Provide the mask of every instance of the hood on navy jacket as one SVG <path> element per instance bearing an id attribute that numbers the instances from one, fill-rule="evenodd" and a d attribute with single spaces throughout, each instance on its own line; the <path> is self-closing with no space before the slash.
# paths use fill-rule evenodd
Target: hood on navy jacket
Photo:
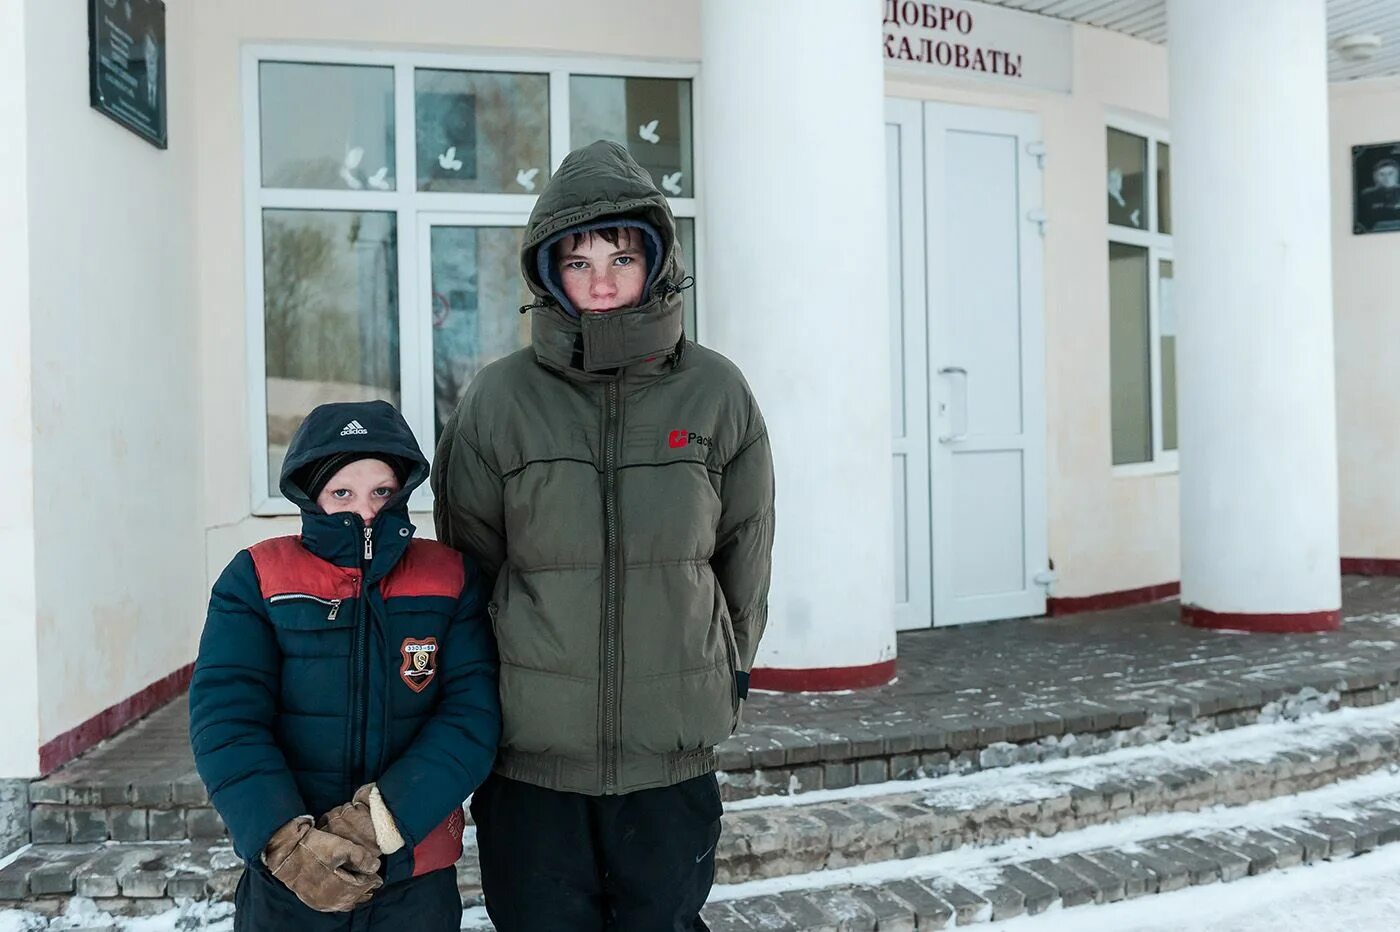
<path id="1" fill-rule="evenodd" d="M 429 465 L 410 428 L 398 410 L 383 400 L 367 402 L 329 403 L 318 406 L 308 414 L 292 437 L 282 468 L 279 485 L 283 495 L 305 513 L 324 514 L 303 485 L 301 474 L 306 467 L 330 456 L 348 453 L 363 453 L 367 458 L 382 454 L 395 458 L 407 467 L 401 490 L 386 503 L 385 510 L 401 507 L 406 511 L 406 503 L 413 490 L 428 478 Z"/>

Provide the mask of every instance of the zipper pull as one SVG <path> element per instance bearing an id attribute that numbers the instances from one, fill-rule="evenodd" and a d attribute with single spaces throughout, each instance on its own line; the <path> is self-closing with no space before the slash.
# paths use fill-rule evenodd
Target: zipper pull
<path id="1" fill-rule="evenodd" d="M 364 557 L 365 561 L 370 561 L 373 557 L 372 528 L 366 527 L 364 531 Z"/>
<path id="2" fill-rule="evenodd" d="M 331 601 L 331 609 L 327 617 L 327 621 L 333 621 L 336 619 L 342 600 L 336 599 Z"/>

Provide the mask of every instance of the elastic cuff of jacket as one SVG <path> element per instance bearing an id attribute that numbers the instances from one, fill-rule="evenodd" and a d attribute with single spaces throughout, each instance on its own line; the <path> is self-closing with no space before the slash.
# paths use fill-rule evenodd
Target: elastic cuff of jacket
<path id="1" fill-rule="evenodd" d="M 735 675 L 740 699 L 746 699 L 749 691 L 750 673 L 736 670 Z"/>
<path id="2" fill-rule="evenodd" d="M 391 854 L 402 848 L 405 843 L 392 815 L 382 797 L 376 784 L 370 791 L 368 802 L 377 844 L 383 854 Z"/>

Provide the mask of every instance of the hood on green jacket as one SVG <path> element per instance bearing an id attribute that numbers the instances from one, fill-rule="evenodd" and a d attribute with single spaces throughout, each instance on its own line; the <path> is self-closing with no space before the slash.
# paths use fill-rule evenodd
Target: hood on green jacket
<path id="1" fill-rule="evenodd" d="M 677 246 L 675 221 L 667 200 L 623 146 L 603 139 L 570 153 L 542 191 L 526 227 L 521 252 L 521 271 L 536 300 L 533 305 L 532 332 L 536 356 L 553 367 L 595 373 L 614 370 L 651 358 L 677 353 L 682 340 L 683 304 L 680 292 L 689 285 Z M 657 240 L 648 244 L 648 288 L 641 305 L 604 314 L 577 315 L 562 305 L 562 295 L 540 273 L 552 261 L 545 251 L 565 233 L 603 227 L 615 218 L 625 226 L 640 226 L 649 240 L 653 230 Z"/>

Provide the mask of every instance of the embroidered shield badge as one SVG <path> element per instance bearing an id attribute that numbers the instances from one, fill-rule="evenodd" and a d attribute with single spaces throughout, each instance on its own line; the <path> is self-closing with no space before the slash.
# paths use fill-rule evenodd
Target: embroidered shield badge
<path id="1" fill-rule="evenodd" d="M 415 692 L 420 692 L 428 686 L 437 672 L 436 656 L 438 648 L 436 638 L 405 638 L 401 646 L 402 663 L 400 671 L 401 677 L 407 686 Z"/>

